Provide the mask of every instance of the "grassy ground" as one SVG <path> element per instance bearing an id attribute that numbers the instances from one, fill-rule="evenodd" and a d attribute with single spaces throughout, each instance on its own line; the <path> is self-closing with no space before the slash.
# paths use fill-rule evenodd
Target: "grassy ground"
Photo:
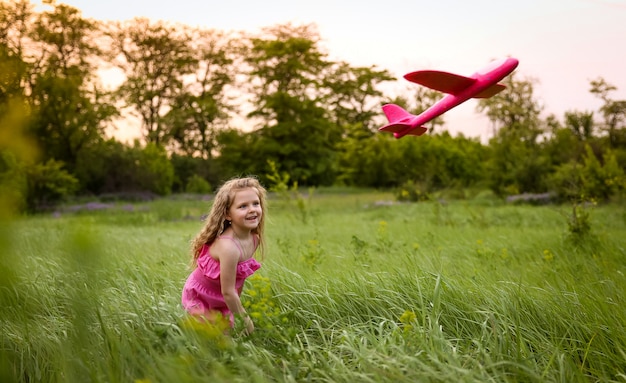
<path id="1" fill-rule="evenodd" d="M 568 223 L 572 216 L 571 206 L 512 206 L 487 198 L 450 202 L 390 203 L 394 198 L 382 192 L 333 192 L 295 199 L 271 198 L 267 229 L 268 253 L 259 272 L 247 282 L 243 299 L 258 328 L 251 337 L 225 336 L 220 328 L 195 322 L 185 316 L 179 304 L 182 285 L 189 272 L 188 242 L 201 226 L 200 216 L 208 211 L 209 201 L 179 198 L 130 205 L 86 206 L 3 224 L 0 259 L 0 291 L 2 339 L 0 345 L 0 381 L 45 382 L 271 382 L 626 382 L 626 211 L 621 204 L 586 208 L 592 233 L 574 236 Z"/>

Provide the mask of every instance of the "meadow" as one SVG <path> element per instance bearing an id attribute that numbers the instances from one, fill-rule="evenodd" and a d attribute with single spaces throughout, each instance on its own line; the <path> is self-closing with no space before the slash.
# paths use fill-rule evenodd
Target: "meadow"
<path id="1" fill-rule="evenodd" d="M 140 203 L 91 204 L 2 223 L 0 242 L 0 325 L 0 382 L 537 382 L 626 382 L 626 208 L 620 203 L 584 207 L 584 217 L 574 217 L 571 205 L 511 205 L 484 194 L 461 200 L 397 203 L 390 193 L 371 191 L 319 191 L 307 196 L 270 198 L 266 230 L 267 252 L 261 269 L 247 281 L 242 299 L 258 328 L 249 338 L 234 331 L 228 336 L 218 324 L 200 323 L 185 315 L 180 305 L 181 288 L 190 270 L 188 244 L 201 226 L 201 216 L 209 210 L 210 200 L 187 195 Z M 575 224 L 582 221 L 591 231 L 578 232 Z"/>

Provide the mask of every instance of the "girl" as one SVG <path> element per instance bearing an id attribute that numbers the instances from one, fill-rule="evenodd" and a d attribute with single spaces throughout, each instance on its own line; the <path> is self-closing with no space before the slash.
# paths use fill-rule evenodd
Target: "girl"
<path id="1" fill-rule="evenodd" d="M 215 321 L 220 314 L 229 319 L 231 328 L 234 326 L 234 316 L 243 318 L 245 328 L 244 333 L 249 334 L 254 331 L 254 325 L 241 303 L 240 297 L 245 279 L 261 267 L 254 256 L 258 247 L 264 253 L 263 231 L 264 227 L 264 209 L 266 201 L 266 191 L 255 178 L 247 177 L 233 179 L 225 183 L 216 194 L 213 205 L 202 229 L 192 242 L 191 251 L 195 268 L 186 281 L 182 294 L 182 306 L 191 314 Z"/>

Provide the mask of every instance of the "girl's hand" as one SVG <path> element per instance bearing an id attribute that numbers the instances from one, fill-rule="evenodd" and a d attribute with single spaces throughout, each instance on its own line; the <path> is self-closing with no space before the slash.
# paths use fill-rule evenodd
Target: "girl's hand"
<path id="1" fill-rule="evenodd" d="M 245 329 L 243 330 L 242 335 L 247 336 L 251 335 L 254 330 L 254 324 L 250 317 L 248 316 L 244 316 L 244 325 Z"/>

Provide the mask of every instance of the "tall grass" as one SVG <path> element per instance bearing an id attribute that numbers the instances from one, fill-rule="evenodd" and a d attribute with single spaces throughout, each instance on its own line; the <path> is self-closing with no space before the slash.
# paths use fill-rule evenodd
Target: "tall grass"
<path id="1" fill-rule="evenodd" d="M 362 191 L 358 193 L 316 193 L 294 201 L 271 199 L 267 229 L 269 252 L 261 270 L 246 283 L 243 300 L 258 327 L 252 336 L 225 335 L 219 326 L 199 323 L 185 316 L 179 304 L 181 289 L 188 272 L 188 242 L 201 226 L 200 216 L 208 210 L 208 202 L 178 199 L 131 205 L 114 205 L 99 211 L 63 211 L 59 214 L 27 218 L 4 224 L 0 239 L 1 305 L 0 382 L 185 382 L 190 381 L 229 382 L 621 382 L 626 381 L 626 279 L 626 214 L 622 205 L 598 206 L 589 211 L 590 235 L 572 242 L 568 228 L 568 207 L 508 206 L 492 199 L 408 204 L 379 203 L 392 199 L 388 194 Z"/>

